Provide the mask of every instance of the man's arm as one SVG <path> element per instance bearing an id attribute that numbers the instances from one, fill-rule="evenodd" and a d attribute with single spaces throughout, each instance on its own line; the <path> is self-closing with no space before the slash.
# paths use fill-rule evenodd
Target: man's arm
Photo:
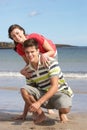
<path id="1" fill-rule="evenodd" d="M 51 98 L 57 91 L 58 89 L 58 78 L 59 77 L 55 76 L 50 79 L 51 81 L 51 86 L 47 93 L 44 95 L 37 101 L 30 106 L 30 110 L 34 112 L 36 112 L 44 102 Z"/>
<path id="2" fill-rule="evenodd" d="M 47 93 L 38 100 L 38 103 L 39 101 L 41 105 L 46 101 L 49 99 L 57 92 L 58 88 L 58 78 L 59 77 L 55 76 L 50 79 L 51 81 L 51 86 Z"/>

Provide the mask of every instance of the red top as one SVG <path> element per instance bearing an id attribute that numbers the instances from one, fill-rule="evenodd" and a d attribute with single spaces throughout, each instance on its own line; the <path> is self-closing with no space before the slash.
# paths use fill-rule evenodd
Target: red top
<path id="1" fill-rule="evenodd" d="M 48 52 L 43 48 L 44 40 L 45 40 L 49 41 L 48 42 L 54 50 L 56 54 L 56 47 L 54 43 L 50 40 L 47 39 L 43 36 L 39 34 L 33 33 L 31 34 L 26 36 L 27 39 L 35 38 L 33 39 L 37 40 L 39 49 L 41 53 L 43 53 Z M 25 55 L 24 48 L 23 50 L 23 45 L 20 43 L 18 43 L 16 47 L 16 51 L 18 54 L 22 56 Z"/>

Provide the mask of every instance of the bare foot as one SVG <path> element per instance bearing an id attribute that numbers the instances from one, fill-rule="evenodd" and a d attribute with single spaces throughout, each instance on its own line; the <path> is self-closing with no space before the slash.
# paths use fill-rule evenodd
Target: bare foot
<path id="1" fill-rule="evenodd" d="M 65 123 L 68 122 L 68 118 L 67 118 L 66 114 L 59 114 L 61 123 Z"/>
<path id="2" fill-rule="evenodd" d="M 41 114 L 37 116 L 37 117 L 34 121 L 35 125 L 36 124 L 43 122 L 45 120 L 46 120 L 47 117 L 45 115 L 43 111 Z"/>
<path id="3" fill-rule="evenodd" d="M 55 112 L 51 109 L 47 109 L 48 114 L 54 114 Z"/>
<path id="4" fill-rule="evenodd" d="M 38 113 L 36 112 L 35 111 L 32 115 L 32 119 L 35 120 L 36 120 L 37 116 L 38 118 Z"/>
<path id="5" fill-rule="evenodd" d="M 22 115 L 15 117 L 12 119 L 17 120 L 25 120 L 25 117 Z"/>

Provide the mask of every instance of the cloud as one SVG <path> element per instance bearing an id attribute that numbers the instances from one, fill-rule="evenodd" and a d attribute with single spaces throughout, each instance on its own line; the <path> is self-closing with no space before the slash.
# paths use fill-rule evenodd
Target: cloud
<path id="1" fill-rule="evenodd" d="M 29 13 L 29 16 L 32 17 L 39 15 L 40 13 L 37 12 L 37 11 L 33 11 Z"/>

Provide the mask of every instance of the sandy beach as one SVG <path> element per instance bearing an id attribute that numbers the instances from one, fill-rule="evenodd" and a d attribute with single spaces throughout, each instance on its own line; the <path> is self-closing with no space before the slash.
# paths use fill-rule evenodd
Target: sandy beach
<path id="1" fill-rule="evenodd" d="M 19 90 L 20 90 L 20 87 L 16 86 L 12 86 L 8 84 L 9 85 L 4 86 L 0 86 L 0 130 L 87 130 L 87 103 L 86 105 L 87 99 L 87 79 L 67 79 L 69 84 L 70 84 L 74 92 L 73 103 L 72 108 L 69 114 L 68 113 L 69 122 L 64 124 L 59 122 L 59 118 L 56 110 L 55 113 L 56 114 L 50 114 L 50 115 L 45 111 L 48 118 L 47 120 L 42 123 L 37 125 L 35 124 L 34 123 L 31 117 L 32 117 L 30 113 L 29 112 L 27 118 L 25 121 L 15 120 L 14 119 L 16 116 L 21 114 L 23 110 L 24 103 Z"/>
<path id="2" fill-rule="evenodd" d="M 32 115 L 29 113 L 26 120 L 24 121 L 18 120 L 14 120 L 14 118 L 22 113 L 23 107 L 24 106 L 23 101 L 19 92 L 19 89 L 16 87 L 0 87 L 0 99 L 1 97 L 0 106 L 0 129 L 3 130 L 36 130 L 83 130 L 87 130 L 87 106 L 85 109 L 85 103 L 87 100 L 87 93 L 86 94 L 83 92 L 78 92 L 78 91 L 74 89 L 75 96 L 73 100 L 73 106 L 70 113 L 68 114 L 69 122 L 65 123 L 60 123 L 59 118 L 56 110 L 55 113 L 56 114 L 50 114 L 50 115 L 45 111 L 48 118 L 47 119 L 47 120 L 42 123 L 37 125 L 35 124 L 34 123 L 32 119 Z M 86 97 L 84 97 L 85 95 Z"/>
<path id="3" fill-rule="evenodd" d="M 17 116 L 17 114 L 7 113 L 0 113 L 0 129 L 3 130 L 10 130 L 8 129 L 13 130 L 87 130 L 87 113 L 73 113 L 68 115 L 68 116 L 70 120 L 69 122 L 64 124 L 65 123 L 61 123 L 58 121 L 58 117 L 57 114 L 48 115 L 47 113 L 48 119 L 42 123 L 37 125 L 33 123 L 31 116 L 32 115 L 28 115 L 26 120 L 24 121 L 13 120 L 13 117 Z"/>

